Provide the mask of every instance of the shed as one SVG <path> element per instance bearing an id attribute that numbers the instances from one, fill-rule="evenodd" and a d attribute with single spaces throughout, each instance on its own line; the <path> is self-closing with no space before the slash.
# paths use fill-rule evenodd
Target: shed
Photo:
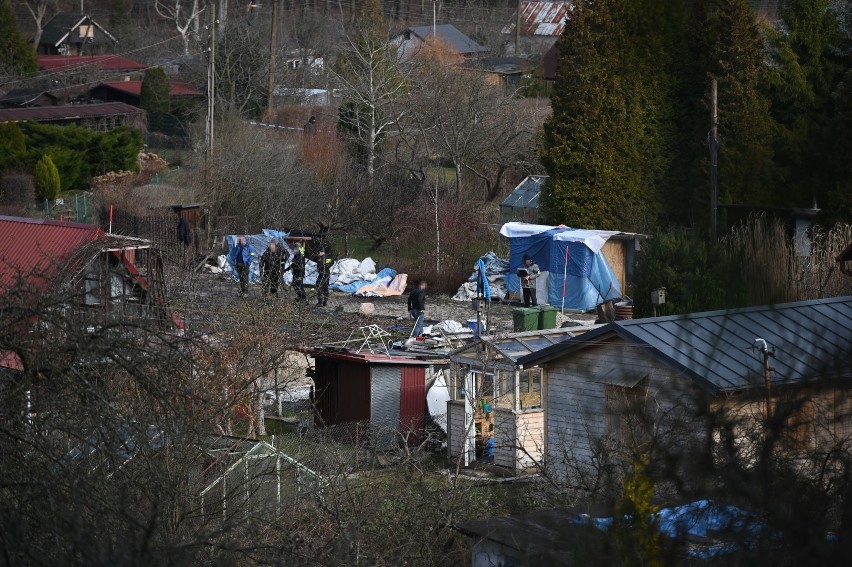
<path id="1" fill-rule="evenodd" d="M 110 131 L 120 126 L 137 127 L 143 127 L 145 123 L 145 114 L 143 110 L 120 102 L 107 103 L 7 109 L 0 110 L 0 123 L 32 121 L 43 123 L 64 125 L 73 124 L 100 131 Z"/>
<path id="2" fill-rule="evenodd" d="M 539 223 L 539 206 L 541 189 L 550 177 L 546 175 L 531 175 L 522 180 L 510 194 L 500 203 L 500 212 L 501 222 L 505 223 L 515 221 L 529 223 Z"/>
<path id="3" fill-rule="evenodd" d="M 597 327 L 587 326 L 508 334 L 504 336 L 482 336 L 472 343 L 455 351 L 450 355 L 451 367 L 449 390 L 451 399 L 447 403 L 447 448 L 449 458 L 462 458 L 465 465 L 483 458 L 490 460 L 489 452 L 493 449 L 493 463 L 518 472 L 533 466 L 543 458 L 545 417 L 543 394 L 545 390 L 546 375 L 542 367 L 537 364 L 538 353 Z"/>
<path id="4" fill-rule="evenodd" d="M 792 402 L 795 409 L 788 417 L 789 431 L 800 447 L 831 447 L 852 433 L 852 296 L 783 304 L 615 322 L 538 352 L 538 361 L 545 369 L 546 453 L 557 468 L 569 461 L 589 464 L 594 458 L 594 443 L 605 438 L 617 440 L 624 435 L 624 403 L 653 405 L 655 430 L 667 431 L 665 420 L 683 419 L 692 424 L 689 440 L 681 438 L 680 443 L 693 446 L 696 451 L 705 446 L 711 422 L 701 425 L 710 410 L 722 408 L 746 427 L 757 427 L 754 420 L 767 415 L 781 403 Z"/>
<path id="5" fill-rule="evenodd" d="M 636 256 L 641 241 L 647 239 L 647 235 L 614 231 L 574 229 L 563 225 L 555 226 L 510 222 L 503 225 L 499 232 L 510 239 L 510 271 L 506 278 L 506 285 L 508 292 L 520 293 L 520 281 L 514 270 L 522 266 L 524 255 L 530 255 L 543 272 L 537 283 L 539 300 L 564 309 L 581 310 L 591 310 L 601 303 L 621 298 L 630 285 Z"/>
<path id="6" fill-rule="evenodd" d="M 554 45 L 559 37 L 563 34 L 566 21 L 572 8 L 572 2 L 522 1 L 520 5 L 520 15 L 515 11 L 511 21 L 503 28 L 502 33 L 513 36 L 517 34 L 521 37 L 526 48 L 540 52 L 545 50 Z M 520 21 L 520 27 L 519 34 L 516 27 Z"/>
<path id="7" fill-rule="evenodd" d="M 410 445 L 418 444 L 424 425 L 426 410 L 426 369 L 435 362 L 406 356 L 359 353 L 348 350 L 326 347 L 307 351 L 315 360 L 314 367 L 308 370 L 308 376 L 314 380 L 314 422 L 316 427 L 331 427 L 338 430 L 342 439 L 357 444 L 369 444 L 379 450 L 388 450 L 398 446 L 404 437 Z"/>

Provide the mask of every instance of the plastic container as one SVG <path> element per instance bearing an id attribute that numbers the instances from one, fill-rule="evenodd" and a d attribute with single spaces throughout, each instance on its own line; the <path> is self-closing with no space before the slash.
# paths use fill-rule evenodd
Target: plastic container
<path id="1" fill-rule="evenodd" d="M 539 318 L 539 308 L 513 308 L 513 331 L 518 332 L 531 331 L 538 330 Z"/>
<path id="2" fill-rule="evenodd" d="M 552 329 L 556 328 L 556 325 L 558 308 L 550 305 L 543 305 L 538 307 L 540 308 L 538 328 L 542 330 L 547 329 Z"/>
<path id="3" fill-rule="evenodd" d="M 467 319 L 467 326 L 473 331 L 475 335 L 479 335 L 480 333 L 485 331 L 485 321 L 481 321 L 481 329 L 476 319 Z"/>

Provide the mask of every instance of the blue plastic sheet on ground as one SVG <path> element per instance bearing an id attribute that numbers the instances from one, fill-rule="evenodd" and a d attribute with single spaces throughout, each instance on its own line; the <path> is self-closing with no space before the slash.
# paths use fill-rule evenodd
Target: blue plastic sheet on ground
<path id="1" fill-rule="evenodd" d="M 253 283 L 260 283 L 259 264 L 261 255 L 265 252 L 268 247 L 270 242 L 274 239 L 278 242 L 278 246 L 283 246 L 287 251 L 291 260 L 293 256 L 293 251 L 288 245 L 285 240 L 289 233 L 271 229 L 263 229 L 263 234 L 243 235 L 228 235 L 225 237 L 228 244 L 227 260 L 230 267 L 230 277 L 237 282 L 239 278 L 235 268 L 235 248 L 239 236 L 245 236 L 247 243 L 251 244 L 254 249 L 255 255 L 252 259 L 250 270 L 249 281 Z"/>

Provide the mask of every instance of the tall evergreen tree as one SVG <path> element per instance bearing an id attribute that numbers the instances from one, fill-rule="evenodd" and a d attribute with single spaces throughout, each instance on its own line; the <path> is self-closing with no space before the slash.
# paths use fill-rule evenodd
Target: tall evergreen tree
<path id="1" fill-rule="evenodd" d="M 849 8 L 844 11 L 840 3 L 830 0 L 788 0 L 781 5 L 781 26 L 771 36 L 773 115 L 778 123 L 776 142 L 776 162 L 781 184 L 786 190 L 783 203 L 790 206 L 807 206 L 814 197 L 833 217 L 842 218 L 841 210 L 852 211 L 852 196 L 846 198 L 835 190 L 838 183 L 849 176 L 844 167 L 848 160 L 842 148 L 849 147 L 850 134 L 843 118 L 844 98 L 842 94 L 852 62 L 849 50 L 850 38 L 840 29 Z"/>
<path id="2" fill-rule="evenodd" d="M 756 21 L 755 14 L 745 0 L 720 0 L 718 12 L 711 21 L 711 30 L 714 40 L 708 59 L 710 76 L 718 80 L 719 152 L 719 195 L 729 194 L 735 204 L 772 205 L 777 204 L 773 176 L 773 121 L 771 117 L 769 99 L 765 90 L 767 84 L 764 37 Z"/>
<path id="3" fill-rule="evenodd" d="M 680 26 L 678 2 L 655 2 L 651 0 L 587 0 L 576 3 L 560 40 L 560 61 L 556 87 L 552 95 L 553 114 L 545 124 L 542 160 L 551 178 L 543 196 L 543 207 L 546 219 L 583 227 L 646 230 L 656 224 L 660 184 L 670 165 L 670 150 L 673 143 L 670 67 L 674 59 L 669 55 L 678 43 L 672 30 Z"/>
<path id="4" fill-rule="evenodd" d="M 157 112 L 166 113 L 170 112 L 171 107 L 170 100 L 170 87 L 169 80 L 164 70 L 160 67 L 153 67 L 145 70 L 140 93 L 140 107 L 149 112 Z"/>
<path id="5" fill-rule="evenodd" d="M 35 50 L 27 41 L 17 24 L 14 12 L 10 0 L 0 0 L 0 73 L 9 72 L 16 75 L 25 75 L 37 72 L 38 68 Z"/>

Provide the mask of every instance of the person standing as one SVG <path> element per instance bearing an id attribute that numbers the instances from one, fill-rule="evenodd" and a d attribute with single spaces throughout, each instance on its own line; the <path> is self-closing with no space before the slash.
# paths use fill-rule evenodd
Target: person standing
<path id="1" fill-rule="evenodd" d="M 524 305 L 527 309 L 532 306 L 537 306 L 536 281 L 540 275 L 540 270 L 538 266 L 529 255 L 524 255 L 524 268 L 528 274 L 522 278 L 522 286 Z"/>
<path id="2" fill-rule="evenodd" d="M 304 289 L 305 265 L 305 246 L 300 242 L 297 246 L 291 263 L 286 270 L 292 270 L 293 279 L 292 284 L 296 292 L 296 303 L 308 299 Z"/>
<path id="3" fill-rule="evenodd" d="M 318 273 L 316 286 L 317 290 L 317 306 L 323 307 L 327 305 L 329 293 L 329 287 L 331 270 L 333 263 L 333 259 L 325 246 L 318 252 L 317 263 L 317 271 Z"/>
<path id="4" fill-rule="evenodd" d="M 256 256 L 255 251 L 251 244 L 246 242 L 245 236 L 240 236 L 232 252 L 232 264 L 234 265 L 239 278 L 240 290 L 242 294 L 246 294 L 249 281 L 250 267 L 254 257 Z"/>
<path id="5" fill-rule="evenodd" d="M 303 129 L 305 135 L 315 135 L 317 131 L 316 124 L 317 121 L 315 116 L 311 115 L 308 121 L 305 125 Z"/>
<path id="6" fill-rule="evenodd" d="M 409 315 L 415 322 L 412 336 L 416 337 L 422 334 L 425 316 L 424 312 L 425 308 L 427 284 L 425 280 L 421 280 L 416 288 L 409 293 L 408 304 Z"/>
<path id="7" fill-rule="evenodd" d="M 283 268 L 286 263 L 289 256 L 287 252 L 283 247 L 279 249 L 277 241 L 273 239 L 270 243 L 266 251 L 261 255 L 259 267 L 263 293 L 276 296 L 283 272 Z"/>

